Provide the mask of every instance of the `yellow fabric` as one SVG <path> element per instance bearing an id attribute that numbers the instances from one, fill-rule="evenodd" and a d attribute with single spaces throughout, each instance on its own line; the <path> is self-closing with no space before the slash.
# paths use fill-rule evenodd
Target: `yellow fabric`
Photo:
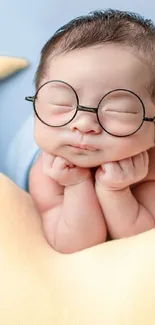
<path id="1" fill-rule="evenodd" d="M 18 71 L 27 67 L 28 66 L 28 62 L 27 60 L 23 58 L 19 58 L 6 56 L 0 56 L 0 79 L 2 79 L 7 77 Z"/>
<path id="2" fill-rule="evenodd" d="M 155 325 L 155 230 L 131 238 L 111 242 L 71 255 L 62 255 L 55 252 L 48 246 L 42 231 L 40 219 L 29 195 L 20 189 L 1 173 L 0 178 L 0 299 L 0 324 L 7 325 L 127 325 Z"/>

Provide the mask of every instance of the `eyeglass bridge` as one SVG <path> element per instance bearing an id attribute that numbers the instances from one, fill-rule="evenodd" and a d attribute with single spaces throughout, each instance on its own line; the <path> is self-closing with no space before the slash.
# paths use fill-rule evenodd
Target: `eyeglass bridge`
<path id="1" fill-rule="evenodd" d="M 88 107 L 80 105 L 77 105 L 77 110 L 80 111 L 85 111 L 95 113 L 97 112 L 97 108 Z"/>

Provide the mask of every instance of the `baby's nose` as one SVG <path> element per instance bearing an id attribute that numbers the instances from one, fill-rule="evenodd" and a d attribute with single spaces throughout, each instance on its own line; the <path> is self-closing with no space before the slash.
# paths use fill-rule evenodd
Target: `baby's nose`
<path id="1" fill-rule="evenodd" d="M 102 132 L 102 129 L 98 122 L 96 114 L 95 114 L 91 112 L 78 112 L 76 116 L 72 122 L 70 127 L 71 127 L 72 130 L 77 130 L 82 133 L 91 133 L 98 134 Z"/>

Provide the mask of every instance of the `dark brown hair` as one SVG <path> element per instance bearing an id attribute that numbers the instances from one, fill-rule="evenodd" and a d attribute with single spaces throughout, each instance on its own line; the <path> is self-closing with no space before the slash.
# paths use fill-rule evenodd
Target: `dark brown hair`
<path id="1" fill-rule="evenodd" d="M 138 14 L 116 10 L 109 9 L 104 11 L 93 11 L 87 15 L 76 18 L 60 28 L 48 41 L 42 49 L 40 62 L 35 77 L 36 88 L 38 88 L 48 65 L 49 60 L 53 56 L 64 52 L 68 52 L 73 50 L 104 43 L 113 43 L 128 47 L 130 49 L 137 52 L 140 56 L 148 65 L 152 73 L 149 88 L 150 93 L 153 99 L 155 96 L 155 79 L 154 75 L 155 67 L 155 26 L 151 20 L 145 19 Z"/>

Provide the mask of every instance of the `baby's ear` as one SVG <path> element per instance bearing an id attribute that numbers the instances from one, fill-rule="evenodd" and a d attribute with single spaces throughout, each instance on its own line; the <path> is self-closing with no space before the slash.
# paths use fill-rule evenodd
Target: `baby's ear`
<path id="1" fill-rule="evenodd" d="M 27 60 L 23 58 L 12 57 L 6 56 L 0 56 L 0 79 L 2 79 L 6 78 L 11 75 L 20 70 L 27 68 L 29 64 Z"/>

